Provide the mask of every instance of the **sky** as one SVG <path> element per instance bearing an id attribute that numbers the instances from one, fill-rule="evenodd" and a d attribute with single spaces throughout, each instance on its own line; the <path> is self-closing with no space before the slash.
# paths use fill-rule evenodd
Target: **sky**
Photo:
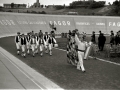
<path id="1" fill-rule="evenodd" d="M 52 4 L 57 5 L 65 5 L 63 4 L 68 5 L 70 5 L 68 4 L 74 1 L 79 1 L 77 0 L 39 0 L 40 3 L 44 5 L 54 5 Z M 3 6 L 4 3 L 9 3 L 7 4 L 11 3 L 22 4 L 27 4 L 27 6 L 29 2 L 29 5 L 34 5 L 32 4 L 36 2 L 36 0 L 0 0 L 0 6 Z M 112 5 L 112 3 L 114 1 L 116 0 L 95 0 L 96 1 L 106 1 L 106 3 L 107 5 L 109 1 Z M 88 0 L 86 0 L 86 1 L 87 1 Z"/>

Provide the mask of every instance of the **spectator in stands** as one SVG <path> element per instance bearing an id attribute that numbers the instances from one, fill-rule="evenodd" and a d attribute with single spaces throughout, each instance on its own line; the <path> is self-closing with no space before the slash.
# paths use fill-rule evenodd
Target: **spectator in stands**
<path id="1" fill-rule="evenodd" d="M 102 32 L 98 38 L 99 48 L 100 51 L 103 51 L 104 45 L 106 41 L 106 38 Z"/>
<path id="2" fill-rule="evenodd" d="M 110 43 L 111 47 L 113 46 L 115 41 L 114 33 L 115 32 L 111 31 L 110 39 Z"/>
<path id="3" fill-rule="evenodd" d="M 91 40 L 94 44 L 96 43 L 95 34 L 94 30 L 92 33 Z"/>

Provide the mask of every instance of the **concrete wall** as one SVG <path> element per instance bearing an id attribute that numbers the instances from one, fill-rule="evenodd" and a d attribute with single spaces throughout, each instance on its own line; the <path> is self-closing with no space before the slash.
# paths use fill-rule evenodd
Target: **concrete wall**
<path id="1" fill-rule="evenodd" d="M 0 36 L 9 35 L 15 35 L 18 31 L 22 33 L 26 33 L 32 31 L 39 32 L 39 30 L 42 30 L 44 32 L 48 31 L 49 33 L 51 30 L 49 24 L 50 23 L 54 23 L 54 24 L 57 29 L 56 33 L 67 32 L 70 30 L 76 29 L 76 27 L 79 31 L 80 32 L 86 32 L 87 34 L 91 34 L 94 30 L 97 34 L 99 30 L 100 30 L 106 34 L 110 33 L 111 29 L 112 30 L 115 32 L 117 32 L 119 30 L 120 26 L 120 19 L 119 17 L 115 17 L 97 16 L 78 16 L 60 15 L 44 15 L 34 14 L 30 14 L 14 13 L 0 12 Z"/>

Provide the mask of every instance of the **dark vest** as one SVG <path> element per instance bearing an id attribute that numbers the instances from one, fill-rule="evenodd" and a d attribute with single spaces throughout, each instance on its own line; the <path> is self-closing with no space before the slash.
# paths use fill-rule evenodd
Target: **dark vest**
<path id="1" fill-rule="evenodd" d="M 48 39 L 48 35 L 44 35 L 44 40 L 46 41 Z"/>
<path id="2" fill-rule="evenodd" d="M 35 38 L 38 42 L 39 38 L 37 35 Z"/>
<path id="3" fill-rule="evenodd" d="M 18 43 L 19 42 L 20 36 L 16 36 L 16 43 Z"/>
<path id="4" fill-rule="evenodd" d="M 34 37 L 34 41 L 33 42 L 33 38 L 31 38 L 31 44 L 35 44 L 36 42 Z"/>
<path id="5" fill-rule="evenodd" d="M 43 44 L 43 39 L 40 38 L 39 43 L 39 44 Z"/>
<path id="6" fill-rule="evenodd" d="M 52 37 L 49 37 L 48 43 L 51 43 L 49 44 L 54 43 L 55 43 Z"/>
<path id="7" fill-rule="evenodd" d="M 29 43 L 30 40 L 30 36 L 29 34 L 26 38 Z"/>
<path id="8" fill-rule="evenodd" d="M 24 36 L 24 40 L 22 37 L 21 40 L 21 45 L 26 45 L 26 38 Z"/>

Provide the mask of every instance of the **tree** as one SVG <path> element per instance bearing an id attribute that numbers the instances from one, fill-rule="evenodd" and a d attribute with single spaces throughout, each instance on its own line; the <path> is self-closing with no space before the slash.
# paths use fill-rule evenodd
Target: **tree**
<path id="1" fill-rule="evenodd" d="M 45 7 L 43 6 L 45 5 L 41 5 L 41 8 Z"/>
<path id="2" fill-rule="evenodd" d="M 11 8 L 14 8 L 14 3 L 11 3 Z"/>
<path id="3" fill-rule="evenodd" d="M 109 2 L 108 3 L 111 7 L 111 3 Z"/>

